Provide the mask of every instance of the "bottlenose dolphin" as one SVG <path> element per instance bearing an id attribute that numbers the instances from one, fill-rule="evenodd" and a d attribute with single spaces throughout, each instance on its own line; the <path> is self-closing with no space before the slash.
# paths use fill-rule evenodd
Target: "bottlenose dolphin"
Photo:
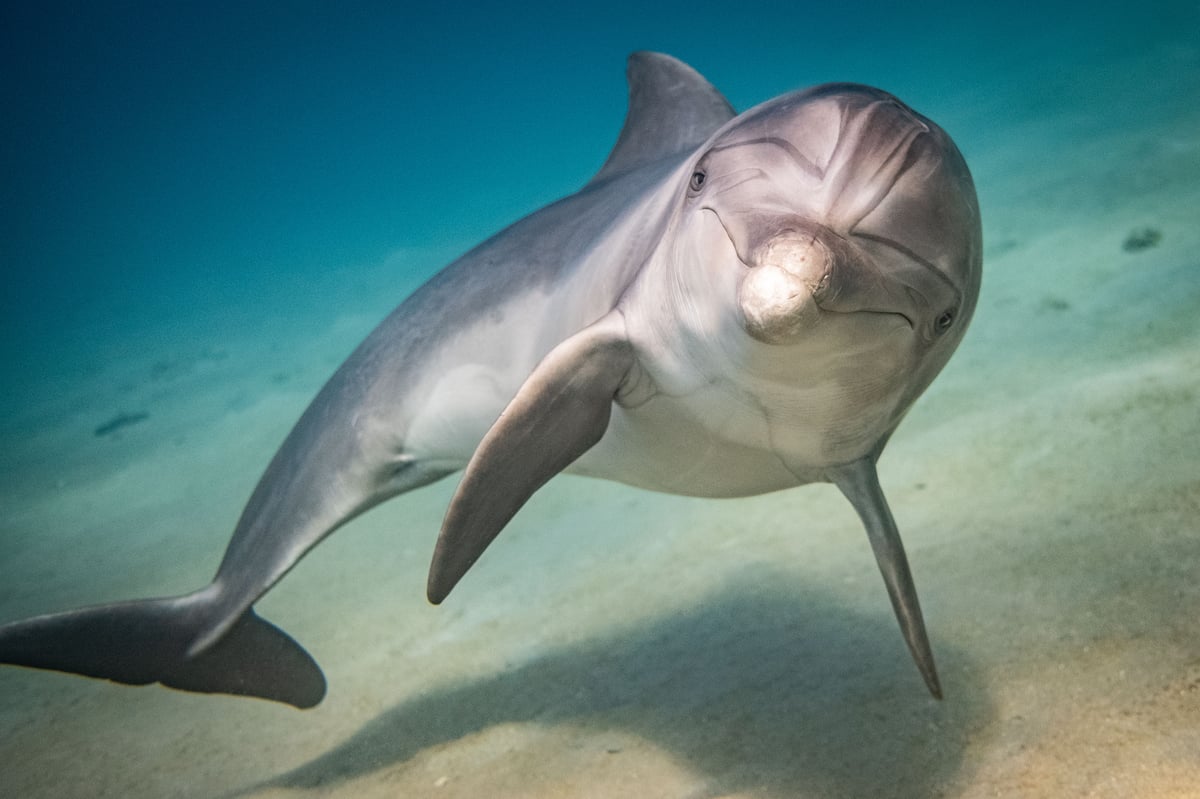
<path id="1" fill-rule="evenodd" d="M 132 684 L 160 683 L 184 690 L 249 695 L 310 708 L 325 695 L 325 678 L 305 649 L 254 612 L 252 605 L 325 536 L 382 501 L 465 469 L 438 539 L 426 589 L 430 602 L 441 602 L 526 500 L 559 471 L 590 475 L 658 491 L 709 497 L 747 496 L 825 480 L 839 486 L 864 523 L 903 634 L 931 693 L 941 696 L 933 659 L 901 540 L 876 475 L 875 460 L 906 411 L 948 360 L 972 318 L 981 276 L 981 227 L 975 190 L 963 158 L 944 131 L 883 91 L 854 84 L 831 84 L 783 95 L 737 116 L 725 98 L 692 68 L 666 55 L 642 52 L 628 59 L 629 109 L 617 143 L 602 168 L 581 190 L 513 224 L 445 268 L 394 310 L 334 373 L 290 432 L 253 491 L 211 584 L 187 595 L 104 605 L 36 617 L 0 626 L 0 662 L 70 672 Z"/>

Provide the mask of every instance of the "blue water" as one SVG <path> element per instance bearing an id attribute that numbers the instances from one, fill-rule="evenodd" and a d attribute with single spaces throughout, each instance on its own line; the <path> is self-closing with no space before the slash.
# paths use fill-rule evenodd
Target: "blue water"
<path id="1" fill-rule="evenodd" d="M 975 172 L 988 249 L 981 311 L 959 357 L 910 421 L 910 451 L 985 483 L 1026 480 L 1001 499 L 943 497 L 927 517 L 1002 519 L 1036 539 L 1022 506 L 1113 527 L 1109 562 L 1134 559 L 1115 527 L 1176 536 L 1162 545 L 1159 605 L 1117 578 L 1095 603 L 1118 599 L 1165 626 L 1137 628 L 1190 676 L 1200 659 L 1195 623 L 1172 621 L 1172 608 L 1200 608 L 1183 564 L 1196 555 L 1200 462 L 1176 426 L 1194 403 L 1200 268 L 1191 245 L 1200 222 L 1200 2 L 1047 3 L 1032 9 L 1005 3 L 727 3 L 699 2 L 410 6 L 404 3 L 29 3 L 0 10 L 0 537 L 0 621 L 104 598 L 191 589 L 210 574 L 246 493 L 306 401 L 370 327 L 440 266 L 508 223 L 582 186 L 604 161 L 624 118 L 624 58 L 638 48 L 667 52 L 693 65 L 741 110 L 789 90 L 826 81 L 856 81 L 884 87 L 949 131 Z M 719 691 L 689 672 L 665 690 L 653 682 L 652 623 L 625 637 L 580 610 L 580 650 L 565 662 L 515 648 L 484 669 L 517 675 L 453 693 L 409 675 L 370 681 L 344 676 L 333 704 L 305 717 L 54 677 L 0 675 L 0 759 L 30 766 L 0 769 L 0 795 L 85 796 L 88 783 L 106 795 L 203 796 L 265 782 L 296 768 L 291 788 L 388 796 L 388 768 L 431 790 L 443 768 L 482 790 L 489 778 L 469 767 L 506 750 L 528 774 L 506 774 L 494 796 L 548 795 L 589 796 L 586 780 L 538 783 L 534 753 L 559 751 L 524 729 L 437 761 L 436 747 L 481 734 L 497 719 L 457 723 L 447 705 L 485 701 L 493 688 L 509 717 L 527 681 L 579 679 L 604 657 L 642 677 L 599 712 L 618 717 L 624 704 L 652 706 L 630 726 L 672 754 L 638 760 L 647 796 L 685 795 L 681 772 L 718 775 L 702 795 L 887 795 L 888 775 L 836 759 L 864 737 L 826 700 L 787 706 L 835 728 L 819 746 L 795 730 L 779 710 L 754 714 L 753 698 L 737 694 L 739 662 L 723 667 Z M 1170 683 L 1182 697 L 1109 755 L 1124 766 L 1105 794 L 1104 769 L 1071 749 L 1060 770 L 1011 755 L 1049 745 L 1019 726 L 1023 705 L 1003 691 L 1004 652 L 972 638 L 975 615 L 949 606 L 991 579 L 934 536 L 929 559 L 959 576 L 942 578 L 942 635 L 963 698 L 946 712 L 904 705 L 926 732 L 941 725 L 959 736 L 928 777 L 913 765 L 935 757 L 916 741 L 863 733 L 899 773 L 899 796 L 1137 795 L 1139 768 L 1183 775 L 1200 723 L 1195 682 Z M 339 650 L 340 611 L 318 601 L 358 584 L 394 580 L 387 592 L 419 602 L 426 550 L 395 543 L 387 522 L 362 534 L 387 554 L 417 563 L 414 582 L 333 545 L 319 582 L 287 595 L 309 619 L 326 668 L 364 656 Z M 630 510 L 610 548 L 638 546 L 640 529 L 686 515 L 712 525 L 731 513 L 570 482 L 559 505 L 539 506 L 547 519 L 600 498 Z M 751 592 L 667 628 L 702 639 L 714 625 L 749 625 L 754 666 L 774 654 L 760 615 L 784 616 L 799 606 Z M 688 737 L 683 684 L 712 699 L 724 728 L 750 718 L 766 752 L 732 755 Z M 1057 374 L 1072 401 L 1100 403 L 1065 422 L 1040 403 L 1002 423 L 982 420 L 1002 405 L 1018 408 Z M 1091 639 L 1048 611 L 1029 651 L 1050 652 L 1062 639 L 1101 650 L 1102 610 Z M 1043 587 L 1020 568 L 1071 571 L 1030 545 L 1004 566 L 1032 593 Z M 1131 484 L 1170 520 L 1096 510 Z M 549 687 L 548 727 L 596 708 L 563 687 Z M 407 510 L 430 544 L 446 497 L 435 494 Z M 366 658 L 433 676 L 445 665 L 381 648 Z M 842 691 L 873 719 L 899 702 L 856 686 Z M 1162 242 L 1136 255 L 1120 251 L 1126 235 L 1150 225 Z M 620 780 L 563 756 L 546 773 L 581 771 L 613 790 Z M 274 740 L 260 763 L 238 753 L 253 728 Z M 579 642 L 549 614 L 525 631 Z M 432 640 L 446 634 L 446 618 L 410 610 Z M 1111 691 L 1116 672 L 1087 673 L 1090 697 Z M 409 749 L 388 743 L 412 721 L 426 726 Z M 906 512 L 919 515 L 926 477 L 912 477 Z M 856 611 L 839 617 L 891 636 L 890 625 Z M 830 613 L 846 602 L 836 585 L 812 600 Z M 945 430 L 978 431 L 973 460 Z M 872 679 L 910 666 L 902 659 L 862 667 Z M 1102 436 L 1114 449 L 1088 448 L 1086 431 L 1112 423 Z M 749 668 L 762 692 L 789 678 Z M 504 607 L 528 607 L 493 573 Z M 808 745 L 796 763 L 823 776 L 810 782 L 783 760 Z M 405 613 L 387 605 L 375 621 L 401 628 Z M 1064 581 L 1038 609 L 1081 593 Z M 874 583 L 863 609 L 887 613 Z M 390 678 L 403 682 L 392 695 L 365 693 Z M 111 435 L 94 432 L 124 415 L 133 421 Z M 203 764 L 235 758 L 226 778 Z M 1134 427 L 1162 448 L 1120 437 Z M 680 660 L 703 656 L 705 645 L 683 646 Z M 1092 454 L 1083 466 L 1066 458 L 1074 447 Z M 1023 440 L 1020 428 L 1065 432 Z M 446 643 L 470 665 L 483 655 Z M 602 563 L 604 544 L 579 554 Z M 200 718 L 194 733 L 172 718 Z M 1027 772 L 1004 771 L 1009 753 Z M 1093 561 L 1056 551 L 1064 564 Z M 653 696 L 675 704 L 658 715 Z M 600 751 L 630 749 L 623 737 Z M 859 657 L 860 645 L 830 647 Z"/>
<path id="2" fill-rule="evenodd" d="M 626 53 L 644 48 L 666 51 L 697 67 L 740 109 L 790 89 L 830 80 L 859 81 L 884 86 L 950 129 L 968 157 L 994 126 L 1027 110 L 989 105 L 995 87 L 1032 84 L 1028 104 L 1052 104 L 1054 80 L 1088 64 L 1189 36 L 1197 17 L 1194 3 L 1057 4 L 1022 12 L 1006 4 L 861 4 L 771 3 L 750 14 L 716 2 L 622 4 L 570 9 L 548 3 L 478 9 L 469 4 L 437 11 L 400 4 L 356 4 L 350 9 L 284 4 L 135 3 L 23 5 L 3 11 L 3 104 L 0 245 L 8 278 L 1 306 L 7 359 L 52 339 L 152 330 L 158 324 L 250 302 L 284 282 L 321 284 L 332 269 L 380 262 L 399 247 L 465 248 L 509 221 L 581 185 L 602 161 L 620 126 L 625 98 L 621 74 Z M 1164 91 L 1181 76 L 1163 75 L 1152 91 Z M 1125 113 L 1124 103 L 1094 113 Z"/>

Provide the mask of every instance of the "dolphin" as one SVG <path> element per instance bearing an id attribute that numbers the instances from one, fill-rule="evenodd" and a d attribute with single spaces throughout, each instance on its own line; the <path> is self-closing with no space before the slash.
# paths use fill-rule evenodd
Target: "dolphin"
<path id="1" fill-rule="evenodd" d="M 390 498 L 464 470 L 436 543 L 426 589 L 430 602 L 440 603 L 532 494 L 560 471 L 588 475 L 657 491 L 707 497 L 749 496 L 816 482 L 834 482 L 854 507 L 865 527 L 905 640 L 932 695 L 942 693 L 906 555 L 876 473 L 876 460 L 904 414 L 950 358 L 973 315 L 981 278 L 981 225 L 975 190 L 965 161 L 946 133 L 888 93 L 858 84 L 830 84 L 786 94 L 737 115 L 725 98 L 691 67 L 666 55 L 638 51 L 628 60 L 629 107 L 616 145 L 598 173 L 577 192 L 520 220 L 444 268 L 387 316 L 326 382 L 275 454 L 250 497 L 211 584 L 185 595 L 95 606 L 16 621 L 0 627 L 0 662 L 137 684 L 160 683 L 177 689 L 258 697 L 304 708 L 318 704 L 327 689 L 322 671 L 298 642 L 256 614 L 252 606 L 314 546 L 351 519 Z"/>

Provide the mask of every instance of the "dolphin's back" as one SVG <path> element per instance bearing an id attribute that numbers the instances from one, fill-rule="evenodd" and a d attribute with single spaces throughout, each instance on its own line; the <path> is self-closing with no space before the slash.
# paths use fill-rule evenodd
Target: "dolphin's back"
<path id="1" fill-rule="evenodd" d="M 419 384 L 430 373 L 444 374 L 468 362 L 503 363 L 497 414 L 533 368 L 552 347 L 613 308 L 661 237 L 673 189 L 663 183 L 700 145 L 736 115 L 726 98 L 691 67 L 662 53 L 636 52 L 628 59 L 629 108 L 618 140 L 601 169 L 581 190 L 524 218 L 483 242 L 437 274 L 391 313 L 344 363 L 312 405 L 321 410 L 325 403 L 350 401 L 356 414 L 361 408 L 384 409 L 392 416 L 383 425 L 403 442 L 413 417 L 430 400 Z M 363 391 L 361 396 L 345 396 L 347 386 Z"/>

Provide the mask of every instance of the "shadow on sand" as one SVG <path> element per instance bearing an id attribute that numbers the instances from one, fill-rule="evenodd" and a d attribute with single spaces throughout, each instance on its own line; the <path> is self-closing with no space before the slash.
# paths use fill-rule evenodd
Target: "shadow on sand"
<path id="1" fill-rule="evenodd" d="M 756 575 L 755 581 L 727 586 L 691 612 L 648 621 L 576 648 L 554 651 L 493 677 L 424 694 L 387 710 L 331 751 L 256 788 L 324 788 L 403 764 L 421 751 L 503 723 L 523 722 L 632 733 L 674 754 L 679 763 L 705 781 L 709 796 L 742 791 L 769 799 L 800 797 L 931 797 L 962 775 L 964 750 L 971 731 L 986 727 L 993 711 L 983 685 L 963 653 L 938 640 L 935 647 L 948 699 L 940 703 L 928 697 L 883 600 L 869 617 L 848 609 L 831 596 L 798 588 L 773 575 Z"/>

